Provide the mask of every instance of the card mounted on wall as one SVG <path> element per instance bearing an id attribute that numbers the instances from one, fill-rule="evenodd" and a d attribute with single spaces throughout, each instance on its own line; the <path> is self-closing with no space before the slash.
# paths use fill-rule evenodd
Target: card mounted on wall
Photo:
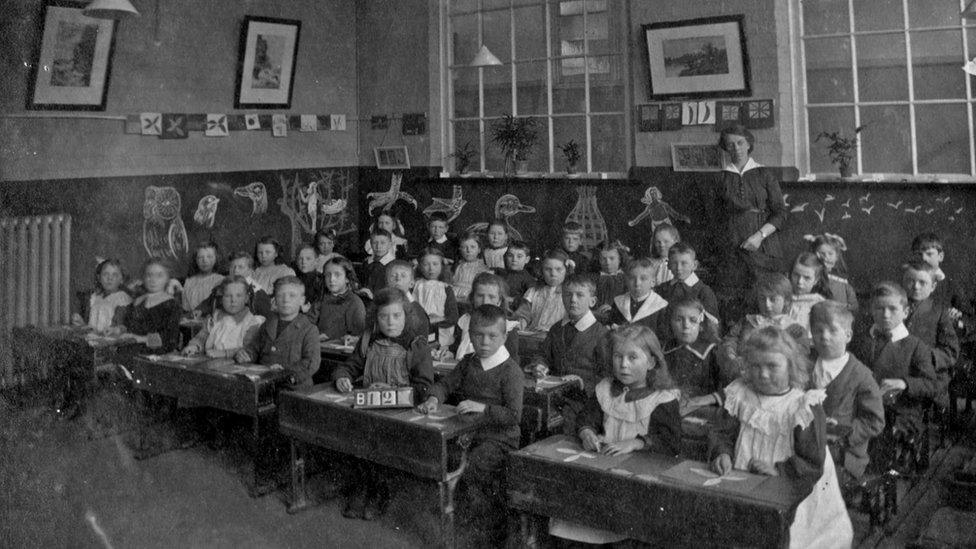
<path id="1" fill-rule="evenodd" d="M 683 126 L 696 125 L 698 118 L 698 109 L 699 105 L 698 102 L 683 102 L 681 105 L 681 123 Z"/>
<path id="2" fill-rule="evenodd" d="M 661 105 L 651 104 L 653 105 L 638 105 L 638 132 L 658 132 L 662 130 L 661 113 Z"/>
<path id="3" fill-rule="evenodd" d="M 318 128 L 320 131 L 324 131 L 331 130 L 331 115 L 316 115 Z"/>
<path id="4" fill-rule="evenodd" d="M 426 115 L 423 113 L 404 113 L 402 120 L 402 135 L 422 135 L 426 133 Z"/>
<path id="5" fill-rule="evenodd" d="M 288 132 L 288 116 L 281 114 L 272 115 L 272 132 L 274 137 L 286 137 Z"/>
<path id="6" fill-rule="evenodd" d="M 227 124 L 228 130 L 232 132 L 237 131 L 243 131 L 247 129 L 244 115 L 236 114 L 227 115 Z"/>
<path id="7" fill-rule="evenodd" d="M 697 125 L 710 125 L 715 123 L 716 112 L 715 114 L 716 105 L 716 101 L 702 101 L 698 103 L 697 114 Z"/>
<path id="8" fill-rule="evenodd" d="M 159 136 L 162 132 L 162 113 L 140 113 L 142 135 L 150 135 Z"/>
<path id="9" fill-rule="evenodd" d="M 773 104 L 773 100 L 756 100 L 752 101 L 748 101 L 744 103 L 744 121 L 747 128 L 756 129 L 770 128 L 774 126 Z"/>
<path id="10" fill-rule="evenodd" d="M 259 115 L 255 114 L 244 114 L 245 121 L 245 125 L 247 130 L 257 130 L 261 129 Z"/>
<path id="11" fill-rule="evenodd" d="M 742 123 L 742 103 L 738 101 L 728 102 L 720 101 L 716 103 L 716 110 L 715 131 L 720 132 L 727 127 L 737 125 Z"/>
<path id="12" fill-rule="evenodd" d="M 138 114 L 130 114 L 126 116 L 124 128 L 124 134 L 142 134 L 142 129 L 141 116 Z"/>
<path id="13" fill-rule="evenodd" d="M 375 115 L 370 118 L 371 126 L 371 130 L 384 130 L 388 129 L 389 125 L 389 118 L 385 115 Z"/>
<path id="14" fill-rule="evenodd" d="M 203 132 L 207 129 L 208 115 L 204 114 L 188 114 L 186 128 L 188 132 L 193 131 Z"/>
<path id="15" fill-rule="evenodd" d="M 227 137 L 229 132 L 226 114 L 206 114 L 206 124 L 205 135 L 209 137 Z"/>
<path id="16" fill-rule="evenodd" d="M 318 130 L 318 123 L 316 115 L 308 114 L 301 114 L 300 117 L 300 131 L 305 132 L 313 132 Z"/>
<path id="17" fill-rule="evenodd" d="M 664 105 L 662 109 L 662 130 L 667 131 L 682 129 L 682 105 L 679 103 L 670 103 Z"/>
<path id="18" fill-rule="evenodd" d="M 187 122 L 187 115 L 182 113 L 164 113 L 162 116 L 162 131 L 160 135 L 161 139 L 185 139 L 188 137 Z"/>
<path id="19" fill-rule="evenodd" d="M 330 117 L 330 126 L 332 130 L 343 131 L 346 129 L 346 118 L 344 114 L 331 114 Z"/>

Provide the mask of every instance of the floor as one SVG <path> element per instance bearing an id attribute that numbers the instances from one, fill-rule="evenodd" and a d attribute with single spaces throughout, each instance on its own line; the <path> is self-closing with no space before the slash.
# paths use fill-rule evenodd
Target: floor
<path id="1" fill-rule="evenodd" d="M 241 443 L 247 430 L 243 424 L 215 444 L 203 444 L 136 461 L 129 447 L 137 416 L 130 399 L 112 386 L 104 386 L 90 398 L 82 415 L 69 421 L 59 419 L 41 394 L 0 394 L 0 546 L 15 547 L 121 548 L 125 547 L 290 548 L 315 547 L 418 547 L 436 544 L 435 486 L 407 478 L 400 482 L 388 513 L 377 522 L 345 519 L 341 515 L 341 497 L 296 515 L 287 514 L 283 492 L 255 499 L 248 497 L 243 481 L 249 469 Z M 972 441 L 963 440 L 937 453 L 927 476 L 912 486 L 903 483 L 900 514 L 886 530 L 869 531 L 864 515 L 852 514 L 860 547 L 903 547 L 916 540 L 935 517 L 934 532 L 976 524 L 976 513 L 948 513 L 945 483 L 955 469 L 975 455 Z M 462 521 L 459 528 L 461 546 L 480 546 L 476 532 Z M 159 444 L 174 446 L 173 430 L 165 424 L 150 431 Z M 942 540 L 924 547 L 951 547 Z"/>

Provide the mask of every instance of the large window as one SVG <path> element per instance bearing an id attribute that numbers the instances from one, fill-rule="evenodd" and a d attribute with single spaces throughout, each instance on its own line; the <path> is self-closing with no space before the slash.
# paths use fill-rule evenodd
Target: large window
<path id="1" fill-rule="evenodd" d="M 621 13 L 623 3 L 616 0 L 444 0 L 447 4 L 447 41 L 448 63 L 447 104 L 449 127 L 449 150 L 469 142 L 479 153 L 472 169 L 499 171 L 504 170 L 504 159 L 499 149 L 490 142 L 490 123 L 506 114 L 535 117 L 539 123 L 539 138 L 529 158 L 529 170 L 539 172 L 566 171 L 560 146 L 572 140 L 580 145 L 583 156 L 580 166 L 589 172 L 627 172 L 628 133 L 625 119 L 626 45 L 627 28 Z M 477 67 L 468 66 L 484 44 L 503 64 L 495 66 Z"/>
<path id="2" fill-rule="evenodd" d="M 800 169 L 813 173 L 835 173 L 823 143 L 814 140 L 821 131 L 839 131 L 850 136 L 856 126 L 864 126 L 858 160 L 860 172 L 898 177 L 943 175 L 976 176 L 973 141 L 973 79 L 960 69 L 976 52 L 976 27 L 959 17 L 965 3 L 959 0 L 793 0 L 798 31 L 801 89 L 797 123 L 800 129 Z M 808 158 L 803 159 L 803 134 Z"/>

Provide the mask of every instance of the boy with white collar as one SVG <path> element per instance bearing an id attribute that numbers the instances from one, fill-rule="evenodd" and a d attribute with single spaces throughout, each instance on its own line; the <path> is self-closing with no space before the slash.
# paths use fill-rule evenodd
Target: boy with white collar
<path id="1" fill-rule="evenodd" d="M 712 289 L 701 281 L 695 272 L 699 266 L 694 248 L 684 242 L 677 242 L 670 249 L 668 253 L 668 267 L 674 278 L 656 287 L 655 291 L 670 304 L 689 299 L 694 299 L 700 302 L 705 310 L 705 316 L 709 319 L 711 327 L 715 330 L 720 326 L 718 304 L 716 296 Z M 669 340 L 671 333 L 657 334 L 663 336 L 663 340 Z M 717 338 L 719 333 L 710 334 Z"/>
<path id="2" fill-rule="evenodd" d="M 471 516 L 483 518 L 486 522 L 484 530 L 496 539 L 505 533 L 505 510 L 504 467 L 508 452 L 518 449 L 524 385 L 523 372 L 504 346 L 507 335 L 505 311 L 498 306 L 485 304 L 474 309 L 470 315 L 471 341 L 476 352 L 463 358 L 454 369 L 432 387 L 427 400 L 418 407 L 418 411 L 425 414 L 433 412 L 452 395 L 458 400 L 457 410 L 460 414 L 483 413 L 487 422 L 475 434 L 469 454 L 469 463 L 463 477 L 469 486 L 468 494 L 471 498 Z M 501 540 L 493 539 L 492 545 Z"/>
<path id="3" fill-rule="evenodd" d="M 881 391 L 870 370 L 859 360 L 846 350 L 853 336 L 853 314 L 844 304 L 832 301 L 825 301 L 812 306 L 810 317 L 813 344 L 817 357 L 812 376 L 812 387 L 827 391 L 823 406 L 829 422 L 849 428 L 850 432 L 838 441 L 841 450 L 830 453 L 838 467 L 838 474 L 843 477 L 844 471 L 857 480 L 862 476 L 869 462 L 868 449 L 869 440 L 880 434 L 885 424 L 885 418 Z"/>
<path id="4" fill-rule="evenodd" d="M 453 264 L 458 258 L 458 243 L 448 235 L 449 227 L 449 223 L 447 215 L 443 212 L 433 212 L 428 219 L 428 230 L 429 238 L 427 244 L 428 247 L 438 248 L 443 252 L 446 264 Z"/>
<path id="5" fill-rule="evenodd" d="M 373 259 L 364 266 L 364 275 L 362 279 L 365 283 L 363 290 L 371 300 L 375 293 L 387 286 L 386 273 L 386 268 L 388 264 L 396 259 L 395 247 L 393 243 L 393 236 L 390 232 L 383 229 L 374 229 L 370 237 L 370 244 L 373 251 Z"/>
<path id="6" fill-rule="evenodd" d="M 633 324 L 643 324 L 655 332 L 655 336 L 666 322 L 666 316 L 665 312 L 668 302 L 654 291 L 655 266 L 651 258 L 640 258 L 631 261 L 627 266 L 626 277 L 627 293 L 615 297 L 609 320 L 611 327 Z"/>

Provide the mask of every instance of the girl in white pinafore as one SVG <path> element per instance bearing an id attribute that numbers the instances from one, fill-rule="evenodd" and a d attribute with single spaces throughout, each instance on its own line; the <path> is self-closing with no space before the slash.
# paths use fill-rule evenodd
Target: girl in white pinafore
<path id="1" fill-rule="evenodd" d="M 252 314 L 248 307 L 254 292 L 244 277 L 228 276 L 218 287 L 218 292 L 221 298 L 221 307 L 208 317 L 204 325 L 183 350 L 183 354 L 189 356 L 204 353 L 211 358 L 231 358 L 243 347 L 257 336 L 258 330 L 265 320 L 263 316 Z"/>
<path id="2" fill-rule="evenodd" d="M 418 259 L 421 279 L 416 282 L 413 289 L 413 295 L 416 301 L 423 307 L 429 318 L 432 333 L 428 337 L 428 341 L 438 343 L 440 348 L 446 348 L 454 342 L 454 326 L 458 319 L 459 314 L 457 301 L 452 287 L 444 279 L 448 278 L 445 267 L 445 257 L 439 248 L 430 247 L 424 249 Z"/>
<path id="3" fill-rule="evenodd" d="M 713 432 L 710 451 L 713 469 L 722 476 L 734 468 L 759 474 L 787 476 L 798 485 L 810 489 L 810 493 L 798 506 L 789 532 L 791 548 L 831 549 L 851 547 L 853 530 L 839 487 L 833 461 L 825 444 L 825 415 L 821 406 L 826 395 L 824 390 L 806 390 L 809 368 L 801 349 L 788 333 L 772 326 L 754 331 L 743 343 L 742 352 L 746 365 L 743 376 L 726 387 L 725 409 L 732 417 Z"/>

